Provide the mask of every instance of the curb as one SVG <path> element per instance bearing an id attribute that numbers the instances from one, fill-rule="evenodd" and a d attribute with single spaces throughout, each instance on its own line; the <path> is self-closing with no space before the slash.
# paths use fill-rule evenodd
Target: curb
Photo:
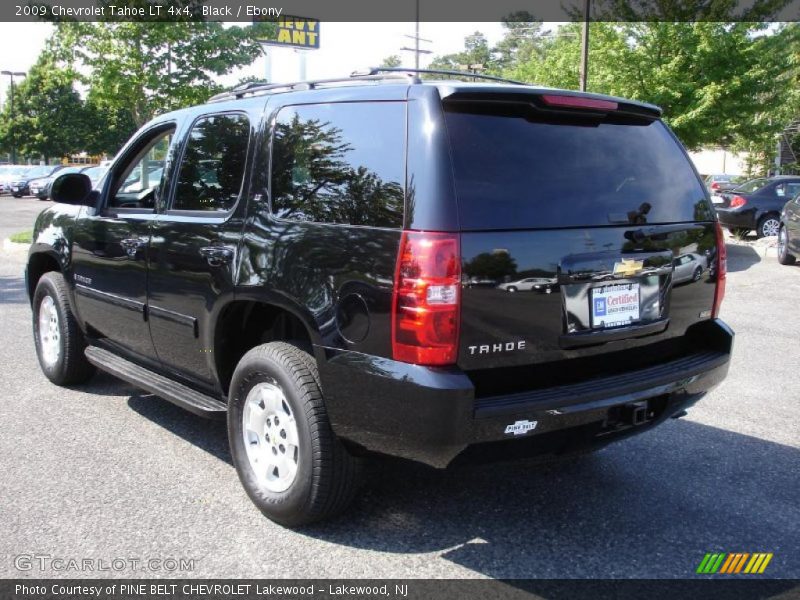
<path id="1" fill-rule="evenodd" d="M 3 249 L 7 251 L 12 251 L 27 250 L 31 244 L 23 243 L 19 243 L 13 242 L 8 238 L 3 239 Z"/>

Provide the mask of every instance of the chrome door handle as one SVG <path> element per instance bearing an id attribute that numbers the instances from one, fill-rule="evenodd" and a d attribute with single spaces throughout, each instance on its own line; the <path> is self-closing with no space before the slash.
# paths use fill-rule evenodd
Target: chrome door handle
<path id="1" fill-rule="evenodd" d="M 200 248 L 199 253 L 207 259 L 209 265 L 214 266 L 220 266 L 223 264 L 229 263 L 232 259 L 234 254 L 233 249 L 223 246 L 209 246 Z"/>
<path id="2" fill-rule="evenodd" d="M 147 245 L 147 240 L 140 238 L 130 238 L 121 240 L 120 244 L 124 249 L 126 253 L 130 258 L 134 258 L 139 250 L 143 248 Z"/>

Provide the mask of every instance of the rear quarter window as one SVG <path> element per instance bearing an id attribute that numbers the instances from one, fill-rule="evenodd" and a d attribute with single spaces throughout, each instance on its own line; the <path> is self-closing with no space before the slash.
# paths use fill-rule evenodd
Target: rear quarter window
<path id="1" fill-rule="evenodd" d="M 309 222 L 394 228 L 402 227 L 404 203 L 405 153 L 405 102 L 348 102 L 284 107 L 278 114 L 275 122 L 272 141 L 271 202 L 273 214 L 282 219 Z"/>
<path id="2" fill-rule="evenodd" d="M 445 106 L 445 116 L 450 145 L 462 229 L 473 230 L 544 228 L 685 222 L 713 219 L 703 186 L 681 148 L 661 121 L 633 121 L 618 117 L 604 118 L 583 118 L 547 117 L 534 113 L 525 105 L 500 108 L 489 105 L 457 105 Z"/>

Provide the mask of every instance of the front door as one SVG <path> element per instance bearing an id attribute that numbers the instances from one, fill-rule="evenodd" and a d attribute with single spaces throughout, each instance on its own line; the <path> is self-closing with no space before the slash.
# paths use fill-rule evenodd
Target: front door
<path id="1" fill-rule="evenodd" d="M 110 170 L 104 185 L 99 209 L 94 214 L 90 211 L 76 223 L 73 247 L 73 266 L 77 312 L 92 337 L 142 362 L 154 362 L 156 357 L 147 323 L 147 264 L 151 225 L 156 215 L 155 208 L 159 194 L 163 193 L 165 165 L 175 129 L 175 123 L 164 123 L 145 131 L 131 144 Z"/>
<path id="2" fill-rule="evenodd" d="M 213 354 L 215 310 L 233 293 L 233 276 L 238 242 L 242 232 L 245 203 L 239 201 L 243 194 L 245 169 L 251 132 L 250 118 L 244 113 L 224 113 L 202 116 L 193 123 L 184 143 L 180 162 L 176 169 L 171 197 L 153 225 L 149 257 L 149 315 L 151 335 L 162 366 L 190 382 L 213 388 L 215 379 Z"/>

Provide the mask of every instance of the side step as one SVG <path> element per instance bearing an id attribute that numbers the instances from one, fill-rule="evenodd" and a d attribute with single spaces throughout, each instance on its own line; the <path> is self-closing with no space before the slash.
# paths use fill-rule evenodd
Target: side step
<path id="1" fill-rule="evenodd" d="M 95 346 L 90 346 L 85 349 L 85 354 L 89 362 L 98 368 L 115 376 L 133 385 L 167 400 L 193 413 L 206 418 L 219 419 L 225 418 L 227 408 L 226 404 L 219 400 L 192 389 L 186 386 L 138 365 L 111 352 Z"/>

